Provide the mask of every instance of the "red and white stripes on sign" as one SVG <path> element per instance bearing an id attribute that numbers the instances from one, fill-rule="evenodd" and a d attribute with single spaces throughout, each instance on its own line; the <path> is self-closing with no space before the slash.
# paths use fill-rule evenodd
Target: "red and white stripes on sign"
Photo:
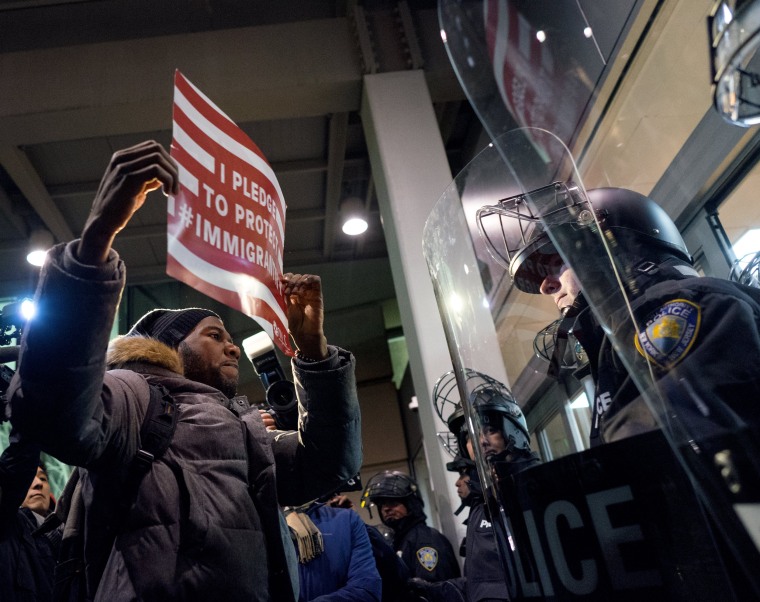
<path id="1" fill-rule="evenodd" d="M 535 108 L 542 103 L 537 91 L 540 86 L 543 73 L 551 61 L 551 54 L 543 52 L 542 45 L 536 37 L 532 27 L 525 17 L 518 12 L 514 3 L 506 0 L 486 0 L 484 13 L 488 45 L 497 86 L 506 105 L 521 127 L 546 127 L 545 123 L 536 122 Z"/>
<path id="2" fill-rule="evenodd" d="M 173 137 L 172 155 L 178 163 L 180 184 L 186 193 L 200 200 L 205 200 L 209 182 L 225 181 L 225 160 L 215 158 L 233 155 L 235 160 L 256 170 L 262 177 L 258 181 L 267 188 L 266 199 L 272 203 L 272 226 L 279 235 L 279 241 L 284 241 L 284 217 L 286 208 L 282 191 L 271 167 L 253 142 L 239 129 L 237 125 L 178 71 L 175 75 Z M 287 319 L 273 290 L 276 284 L 263 281 L 249 273 L 230 271 L 200 256 L 181 240 L 181 209 L 171 197 L 168 206 L 170 221 L 168 248 L 170 273 L 181 280 L 255 319 L 274 340 L 278 332 L 281 343 L 287 328 Z M 277 258 L 278 269 L 282 274 L 282 255 Z M 217 146 L 221 148 L 216 157 L 212 154 Z M 227 182 L 231 178 L 228 167 Z"/>
<path id="3" fill-rule="evenodd" d="M 238 130 L 237 126 L 224 113 L 190 82 L 178 73 L 178 75 L 190 89 L 204 100 L 204 104 L 193 102 L 185 96 L 180 88 L 175 86 L 174 102 L 176 107 L 190 119 L 208 138 L 258 171 L 268 180 L 276 192 L 276 200 L 279 205 L 277 224 L 279 230 L 280 240 L 284 240 L 284 225 L 278 215 L 284 215 L 286 208 L 283 194 L 273 170 L 266 160 L 262 157 L 258 148 L 246 146 L 244 142 L 234 137 L 234 131 Z M 211 173 L 215 173 L 213 157 L 208 156 L 209 165 L 202 163 Z M 181 182 L 183 177 L 189 179 L 192 183 L 193 174 L 180 174 Z M 174 124 L 174 139 L 179 142 L 176 135 L 178 127 L 175 119 Z M 196 180 L 194 187 L 196 196 L 198 188 Z M 196 143 L 185 135 L 192 145 Z M 190 152 L 190 148 L 184 147 L 186 151 Z M 188 185 L 188 191 L 193 189 Z"/>
<path id="4" fill-rule="evenodd" d="M 484 0 L 484 15 L 487 43 L 495 77 L 502 99 L 520 127 L 538 127 L 552 130 L 555 123 L 555 114 L 552 110 L 554 67 L 551 51 L 537 39 L 535 28 L 518 10 L 514 2 L 506 0 Z"/>

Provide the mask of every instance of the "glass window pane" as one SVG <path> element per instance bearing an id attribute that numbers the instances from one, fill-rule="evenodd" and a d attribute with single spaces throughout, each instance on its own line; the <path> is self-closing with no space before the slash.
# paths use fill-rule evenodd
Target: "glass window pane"
<path id="1" fill-rule="evenodd" d="M 570 407 L 572 411 L 572 416 L 574 419 L 583 445 L 582 449 L 588 449 L 591 424 L 591 410 L 588 398 L 583 390 L 571 400 Z"/>
<path id="2" fill-rule="evenodd" d="M 574 452 L 574 447 L 571 439 L 564 425 L 561 414 L 557 412 L 546 425 L 544 430 L 547 442 L 550 448 L 553 460 L 559 458 Z"/>

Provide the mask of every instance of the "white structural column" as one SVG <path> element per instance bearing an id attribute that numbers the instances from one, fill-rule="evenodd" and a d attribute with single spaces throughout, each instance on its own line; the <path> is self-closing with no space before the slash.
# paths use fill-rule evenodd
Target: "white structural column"
<path id="1" fill-rule="evenodd" d="M 436 415 L 432 403 L 432 389 L 438 378 L 452 366 L 422 247 L 423 228 L 428 215 L 452 178 L 432 103 L 423 72 L 416 70 L 365 75 L 361 114 L 374 176 L 403 327 L 409 351 L 411 373 L 418 402 L 426 455 L 433 488 L 433 506 L 428 514 L 456 546 L 463 532 L 452 513 L 460 504 L 453 485 L 455 477 L 444 469 L 448 459 L 438 443 L 436 433 L 446 428 Z"/>

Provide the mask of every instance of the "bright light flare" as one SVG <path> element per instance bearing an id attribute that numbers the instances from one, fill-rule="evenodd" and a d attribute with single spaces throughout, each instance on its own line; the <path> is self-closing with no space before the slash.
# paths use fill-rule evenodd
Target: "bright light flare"
<path id="1" fill-rule="evenodd" d="M 36 267 L 41 267 L 44 263 L 47 254 L 47 250 L 34 250 L 27 255 L 27 262 Z"/>
<path id="2" fill-rule="evenodd" d="M 368 228 L 368 224 L 366 220 L 361 218 L 351 218 L 344 223 L 342 227 L 342 231 L 346 234 L 352 236 L 356 236 L 364 233 Z"/>
<path id="3" fill-rule="evenodd" d="M 24 320 L 28 321 L 34 318 L 37 312 L 36 306 L 34 302 L 30 299 L 24 299 L 21 304 L 20 312 Z"/>

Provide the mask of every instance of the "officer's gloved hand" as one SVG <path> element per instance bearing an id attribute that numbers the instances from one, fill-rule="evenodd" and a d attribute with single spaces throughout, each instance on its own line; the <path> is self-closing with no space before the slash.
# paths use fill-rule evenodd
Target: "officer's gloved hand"
<path id="1" fill-rule="evenodd" d="M 439 587 L 438 585 L 419 578 L 412 578 L 407 581 L 408 599 L 409 602 L 436 602 L 440 599 L 438 593 Z"/>

